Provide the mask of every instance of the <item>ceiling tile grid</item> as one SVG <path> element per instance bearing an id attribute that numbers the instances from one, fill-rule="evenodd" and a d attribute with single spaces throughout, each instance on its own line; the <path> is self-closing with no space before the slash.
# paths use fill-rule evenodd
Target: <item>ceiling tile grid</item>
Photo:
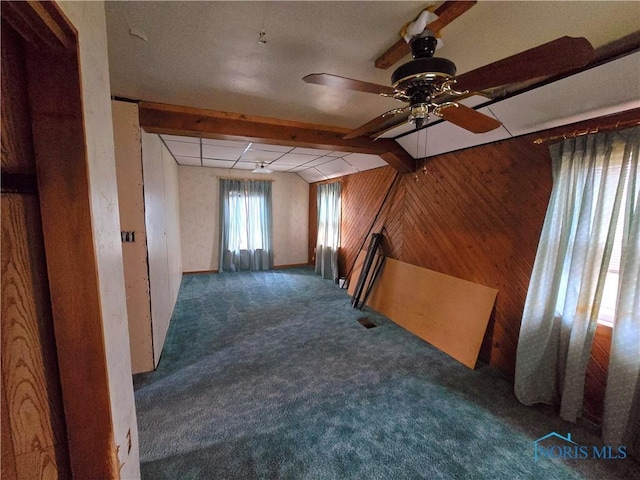
<path id="1" fill-rule="evenodd" d="M 263 162 L 272 171 L 296 174 L 309 183 L 325 180 L 385 166 L 386 162 L 377 155 L 364 154 L 277 145 L 252 143 L 244 141 L 222 140 L 161 134 L 161 138 L 179 165 L 196 166 L 242 170 L 253 170 Z"/>

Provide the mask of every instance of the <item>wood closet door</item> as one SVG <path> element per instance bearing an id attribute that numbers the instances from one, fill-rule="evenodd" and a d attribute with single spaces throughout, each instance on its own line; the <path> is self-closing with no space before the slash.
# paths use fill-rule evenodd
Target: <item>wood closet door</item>
<path id="1" fill-rule="evenodd" d="M 67 442 L 49 291 L 32 141 L 22 39 L 2 20 L 2 83 L 1 87 L 2 107 L 2 173 L 1 218 L 1 385 L 1 479 L 70 478 Z"/>

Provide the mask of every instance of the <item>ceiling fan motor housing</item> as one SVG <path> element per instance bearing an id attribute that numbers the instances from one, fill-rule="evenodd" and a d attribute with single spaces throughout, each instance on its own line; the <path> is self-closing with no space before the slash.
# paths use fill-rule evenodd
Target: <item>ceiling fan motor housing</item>
<path id="1" fill-rule="evenodd" d="M 435 51 L 437 46 L 437 39 L 431 31 L 425 30 L 422 34 L 413 38 L 410 43 L 413 60 L 406 63 L 397 68 L 393 73 L 391 77 L 391 83 L 394 88 L 407 91 L 419 87 L 427 87 L 432 84 L 439 84 L 455 76 L 456 70 L 455 64 L 447 59 L 443 58 L 433 57 Z"/>
<path id="2" fill-rule="evenodd" d="M 397 68 L 393 73 L 391 77 L 391 82 L 394 89 L 407 90 L 413 87 L 417 87 L 421 86 L 426 87 L 433 84 L 439 84 L 454 77 L 456 73 L 456 68 L 455 64 L 446 58 L 433 57 L 417 58 L 406 63 Z"/>

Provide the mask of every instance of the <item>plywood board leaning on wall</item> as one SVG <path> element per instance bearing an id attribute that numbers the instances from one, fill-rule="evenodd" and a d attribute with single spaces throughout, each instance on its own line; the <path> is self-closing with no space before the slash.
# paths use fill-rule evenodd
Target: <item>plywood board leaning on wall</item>
<path id="1" fill-rule="evenodd" d="M 413 265 L 388 258 L 366 305 L 387 316 L 396 323 L 454 358 L 470 368 L 474 369 L 498 290 Z M 361 252 L 355 265 L 350 284 L 355 285 L 353 281 L 359 275 L 365 252 Z"/>

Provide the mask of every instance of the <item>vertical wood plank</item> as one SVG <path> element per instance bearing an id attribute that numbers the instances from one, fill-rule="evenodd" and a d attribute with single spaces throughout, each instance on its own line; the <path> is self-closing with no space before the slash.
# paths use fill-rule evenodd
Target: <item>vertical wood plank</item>
<path id="1" fill-rule="evenodd" d="M 11 430 L 10 425 L 10 417 L 8 409 L 8 403 L 6 399 L 6 389 L 4 385 L 4 379 L 2 379 L 2 385 L 0 385 L 0 426 L 1 430 L 0 445 L 0 480 L 13 480 L 18 478 L 15 455 Z"/>
<path id="2" fill-rule="evenodd" d="M 46 271 L 37 197 L 31 196 L 2 194 L 2 363 L 3 397 L 6 403 L 17 477 L 21 479 L 63 477 L 68 474 L 68 464 L 65 434 L 52 323 L 47 286 Z"/>
<path id="3" fill-rule="evenodd" d="M 598 325 L 596 331 L 588 364 L 585 379 L 584 406 L 584 414 L 590 420 L 599 424 L 602 420 L 604 408 L 604 400 L 610 354 L 612 329 L 611 327 L 603 325 Z"/>

